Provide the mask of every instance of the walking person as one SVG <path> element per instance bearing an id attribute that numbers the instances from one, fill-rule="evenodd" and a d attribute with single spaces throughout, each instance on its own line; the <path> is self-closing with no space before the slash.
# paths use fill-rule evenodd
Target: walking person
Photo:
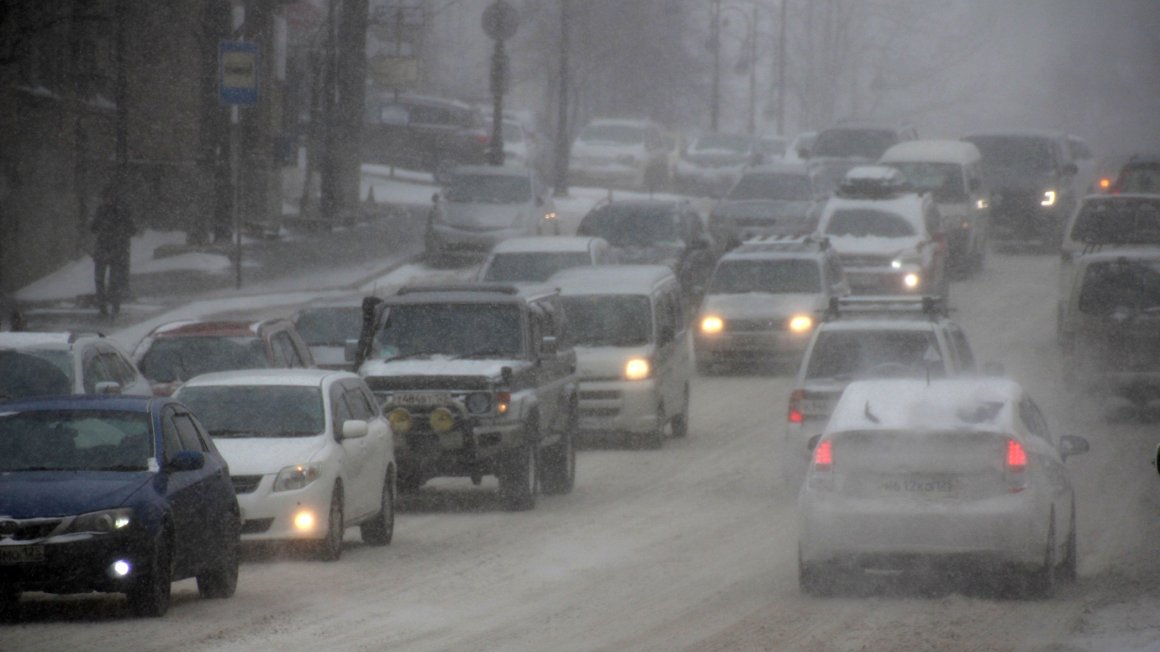
<path id="1" fill-rule="evenodd" d="M 96 301 L 101 315 L 117 317 L 123 299 L 127 296 L 130 265 L 130 243 L 135 227 L 124 194 L 123 179 L 114 179 L 105 189 L 91 227 L 96 239 L 93 255 L 95 274 Z"/>

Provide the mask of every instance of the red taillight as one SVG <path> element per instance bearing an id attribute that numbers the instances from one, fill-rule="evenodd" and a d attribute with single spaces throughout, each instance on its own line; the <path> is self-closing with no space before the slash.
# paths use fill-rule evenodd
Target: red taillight
<path id="1" fill-rule="evenodd" d="M 1027 457 L 1026 452 L 1021 443 L 1010 438 L 1007 442 L 1006 464 L 1006 468 L 1011 471 L 1016 472 L 1025 471 L 1027 463 Z"/>
<path id="2" fill-rule="evenodd" d="M 790 395 L 787 418 L 789 423 L 800 424 L 803 422 L 803 414 L 800 408 L 801 402 L 804 396 L 804 390 L 794 390 Z"/>
<path id="3" fill-rule="evenodd" d="M 478 144 L 483 145 L 487 145 L 490 141 L 490 135 L 482 133 L 477 133 L 475 136 L 475 140 Z"/>
<path id="4" fill-rule="evenodd" d="M 817 445 L 814 450 L 813 461 L 815 471 L 828 471 L 832 468 L 833 460 L 832 440 L 826 439 L 822 439 Z"/>

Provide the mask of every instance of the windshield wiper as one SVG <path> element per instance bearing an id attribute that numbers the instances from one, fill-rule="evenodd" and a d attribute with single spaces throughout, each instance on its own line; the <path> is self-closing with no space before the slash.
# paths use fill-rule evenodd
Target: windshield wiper
<path id="1" fill-rule="evenodd" d="M 221 429 L 219 430 L 210 430 L 210 435 L 213 437 L 256 437 L 261 436 L 252 429 Z"/>

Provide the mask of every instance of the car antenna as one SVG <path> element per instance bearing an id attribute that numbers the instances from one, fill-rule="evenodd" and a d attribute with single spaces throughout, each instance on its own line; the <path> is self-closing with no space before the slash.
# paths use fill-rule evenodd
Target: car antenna
<path id="1" fill-rule="evenodd" d="M 879 424 L 880 420 L 871 410 L 869 401 L 867 400 L 864 407 L 864 416 L 870 421 L 875 424 Z"/>

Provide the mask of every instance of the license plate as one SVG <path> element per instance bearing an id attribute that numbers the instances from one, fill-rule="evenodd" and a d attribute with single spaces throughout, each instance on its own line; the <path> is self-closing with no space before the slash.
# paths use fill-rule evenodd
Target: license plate
<path id="1" fill-rule="evenodd" d="M 31 563 L 40 562 L 44 561 L 44 545 L 20 545 L 18 546 L 0 546 L 0 564 L 8 564 Z"/>
<path id="2" fill-rule="evenodd" d="M 954 481 L 950 477 L 940 476 L 915 476 L 913 477 L 885 480 L 882 485 L 883 490 L 889 493 L 899 493 L 915 495 L 944 497 L 953 495 L 955 491 Z"/>
<path id="3" fill-rule="evenodd" d="M 819 414 L 828 414 L 831 410 L 831 406 L 829 401 L 824 399 L 803 399 L 800 404 L 802 413 L 814 415 Z"/>
<path id="4" fill-rule="evenodd" d="M 397 393 L 386 402 L 389 404 L 394 404 L 398 405 L 420 407 L 445 405 L 451 402 L 450 395 L 443 393 Z"/>

